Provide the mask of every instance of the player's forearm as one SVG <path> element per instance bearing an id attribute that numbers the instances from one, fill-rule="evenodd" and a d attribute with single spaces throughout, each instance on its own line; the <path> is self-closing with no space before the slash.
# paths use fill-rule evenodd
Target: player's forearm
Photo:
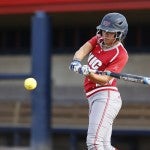
<path id="1" fill-rule="evenodd" d="M 108 84 L 107 83 L 113 78 L 106 75 L 99 75 L 94 73 L 90 73 L 88 76 L 88 77 L 92 82 L 102 85 Z"/>
<path id="2" fill-rule="evenodd" d="M 87 54 L 91 51 L 92 47 L 90 43 L 88 42 L 87 42 L 81 47 L 80 48 L 78 51 L 76 51 L 73 59 L 76 59 L 82 61 Z"/>
<path id="3" fill-rule="evenodd" d="M 81 61 L 84 59 L 85 55 L 82 49 L 79 49 L 79 50 L 75 52 L 75 54 L 73 58 L 75 61 L 75 59 Z"/>

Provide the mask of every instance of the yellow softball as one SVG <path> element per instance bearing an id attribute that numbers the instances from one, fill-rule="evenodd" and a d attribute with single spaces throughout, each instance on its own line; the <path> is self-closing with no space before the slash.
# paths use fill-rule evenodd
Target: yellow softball
<path id="1" fill-rule="evenodd" d="M 37 81 L 33 78 L 28 78 L 24 80 L 24 86 L 26 90 L 34 90 L 37 86 Z"/>

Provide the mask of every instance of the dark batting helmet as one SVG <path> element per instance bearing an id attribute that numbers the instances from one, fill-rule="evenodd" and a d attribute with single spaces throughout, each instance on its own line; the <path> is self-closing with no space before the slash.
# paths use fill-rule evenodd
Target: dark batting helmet
<path id="1" fill-rule="evenodd" d="M 126 37 L 128 30 L 128 24 L 126 19 L 122 14 L 118 13 L 109 13 L 105 15 L 102 20 L 99 26 L 97 26 L 97 30 L 99 31 L 101 30 L 105 30 L 107 32 L 114 32 L 116 33 L 116 37 L 118 40 L 122 40 Z"/>

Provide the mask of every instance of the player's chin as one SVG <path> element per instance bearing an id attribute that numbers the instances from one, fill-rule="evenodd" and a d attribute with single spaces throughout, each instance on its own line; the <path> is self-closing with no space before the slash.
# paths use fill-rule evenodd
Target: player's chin
<path id="1" fill-rule="evenodd" d="M 105 38 L 104 40 L 104 44 L 108 46 L 112 46 L 114 44 L 114 40 L 112 39 Z"/>
<path id="2" fill-rule="evenodd" d="M 111 46 L 112 46 L 112 43 L 106 40 L 105 42 L 104 40 L 104 45 Z"/>

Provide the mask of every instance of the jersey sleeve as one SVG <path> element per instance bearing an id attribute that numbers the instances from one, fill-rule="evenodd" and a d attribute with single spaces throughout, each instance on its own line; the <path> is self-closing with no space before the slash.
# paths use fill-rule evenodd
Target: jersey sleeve
<path id="1" fill-rule="evenodd" d="M 108 66 L 104 69 L 112 72 L 120 73 L 122 71 L 126 64 L 128 60 L 128 56 L 127 52 L 124 52 L 124 53 L 120 55 L 110 63 L 109 62 Z"/>
<path id="2" fill-rule="evenodd" d="M 97 43 L 97 36 L 95 36 L 91 38 L 88 42 L 93 46 L 95 46 Z"/>

